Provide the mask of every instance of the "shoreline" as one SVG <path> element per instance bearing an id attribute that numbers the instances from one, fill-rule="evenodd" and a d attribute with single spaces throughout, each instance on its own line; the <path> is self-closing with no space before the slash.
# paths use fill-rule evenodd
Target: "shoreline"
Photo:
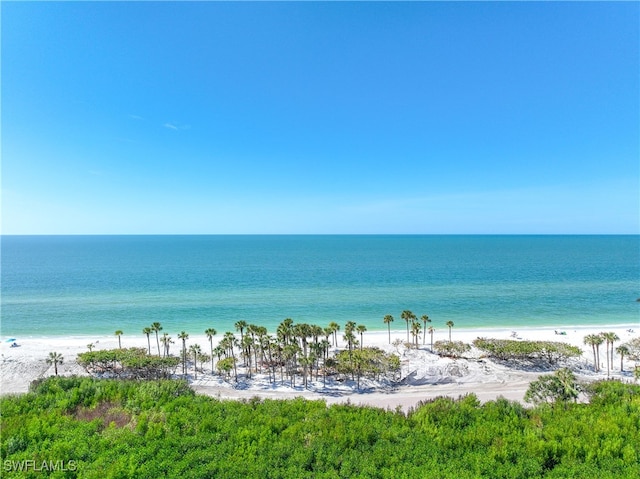
<path id="1" fill-rule="evenodd" d="M 452 330 L 454 335 L 457 332 L 467 334 L 472 332 L 489 331 L 536 331 L 545 330 L 549 331 L 562 330 L 575 330 L 616 329 L 632 329 L 640 331 L 640 319 L 636 322 L 607 323 L 599 324 L 561 324 L 530 326 L 520 326 L 515 324 L 495 326 L 462 327 L 454 326 Z M 24 340 L 70 340 L 74 339 L 78 340 L 95 338 L 100 340 L 105 339 L 114 339 L 117 343 L 117 340 L 113 334 L 99 333 L 95 334 L 83 333 L 84 334 L 62 335 L 38 334 L 24 335 L 20 337 Z M 367 330 L 364 335 L 388 334 L 387 329 L 379 328 Z M 406 335 L 406 329 L 396 327 L 391 329 L 391 335 Z M 10 337 L 16 337 L 9 334 L 5 334 L 4 329 L 0 335 L 0 344 Z M 441 325 L 435 330 L 441 333 L 445 330 L 448 337 L 448 332 L 445 325 Z M 221 335 L 227 331 L 218 330 L 216 337 Z M 130 337 L 132 335 L 126 335 L 126 330 L 121 338 Z M 204 336 L 204 333 L 195 333 L 195 336 Z M 294 320 L 294 324 L 307 322 Z M 139 335 L 143 339 L 142 333 L 136 333 L 136 339 Z M 275 331 L 268 331 L 268 334 L 275 335 Z M 395 323 L 400 324 L 401 319 L 396 319 Z M 177 335 L 178 330 L 170 332 Z M 163 329 L 162 333 L 169 331 Z M 337 333 L 342 334 L 342 329 Z M 233 333 L 239 334 L 238 330 Z M 345 325 L 340 324 L 341 328 Z M 435 326 L 431 322 L 430 325 Z M 188 330 L 187 333 L 191 334 Z"/>
<path id="2" fill-rule="evenodd" d="M 364 347 L 374 346 L 400 355 L 402 368 L 401 381 L 392 387 L 384 388 L 363 379 L 360 392 L 351 381 L 333 382 L 325 386 L 322 381 L 312 381 L 309 388 L 286 386 L 277 381 L 274 385 L 259 375 L 249 381 L 242 380 L 237 384 L 232 384 L 211 373 L 210 366 L 205 365 L 203 373 L 198 373 L 198 378 L 190 380 L 191 386 L 197 393 L 225 399 L 248 399 L 254 397 L 277 399 L 300 397 L 324 400 L 328 405 L 346 402 L 383 408 L 409 410 L 421 401 L 443 395 L 456 397 L 474 392 L 483 403 L 500 397 L 521 402 L 530 382 L 552 371 L 531 367 L 511 367 L 500 362 L 483 358 L 474 350 L 464 359 L 442 358 L 430 352 L 430 337 L 428 332 L 423 346 L 421 334 L 418 350 L 388 344 L 388 331 L 365 331 L 363 338 Z M 117 336 L 84 335 L 69 337 L 16 338 L 20 347 L 10 347 L 3 337 L 0 347 L 0 394 L 26 393 L 30 383 L 36 379 L 53 375 L 53 367 L 45 363 L 49 353 L 55 351 L 64 357 L 64 363 L 58 366 L 60 375 L 87 374 L 75 361 L 78 353 L 86 352 L 88 343 L 93 343 L 96 350 L 118 348 Z M 593 354 L 583 343 L 585 335 L 609 331 L 615 332 L 619 338 L 614 347 L 640 335 L 640 328 L 632 324 L 612 324 L 603 326 L 583 326 L 457 329 L 452 327 L 451 340 L 470 343 L 478 337 L 564 342 L 582 348 L 583 356 L 570 361 L 569 365 L 579 379 L 588 381 L 607 378 L 606 365 L 600 373 L 593 372 Z M 620 357 L 615 353 L 611 377 L 630 381 L 635 362 L 625 359 L 625 373 L 620 372 Z M 121 338 L 122 348 L 135 347 L 148 348 L 147 337 L 141 334 L 131 337 L 124 334 Z M 186 345 L 199 344 L 207 354 L 211 344 L 204 333 L 190 336 Z M 406 329 L 392 329 L 390 338 L 406 341 Z M 448 328 L 439 328 L 434 335 L 434 341 L 448 339 Z M 174 335 L 175 344 L 171 344 L 171 355 L 179 352 L 182 346 Z M 151 353 L 157 352 L 157 344 L 153 333 L 150 337 Z M 225 333 L 219 332 L 213 339 L 214 347 Z M 604 344 L 601 350 L 601 363 L 606 364 Z M 338 347 L 345 346 L 340 331 Z"/>

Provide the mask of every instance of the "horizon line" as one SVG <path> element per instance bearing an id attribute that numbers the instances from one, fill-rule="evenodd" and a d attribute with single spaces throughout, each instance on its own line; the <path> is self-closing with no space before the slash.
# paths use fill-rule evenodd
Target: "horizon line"
<path id="1" fill-rule="evenodd" d="M 640 232 L 632 233 L 557 233 L 552 233 L 0 233 L 0 237 L 15 237 L 24 236 L 37 237 L 35 236 L 49 237 L 56 236 L 60 237 L 67 236 L 156 236 L 640 236 Z"/>

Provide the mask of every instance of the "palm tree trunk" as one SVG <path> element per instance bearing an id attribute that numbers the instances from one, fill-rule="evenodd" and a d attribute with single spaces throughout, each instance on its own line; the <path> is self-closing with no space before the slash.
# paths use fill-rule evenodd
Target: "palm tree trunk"
<path id="1" fill-rule="evenodd" d="M 186 375 L 186 344 L 184 338 L 183 340 L 183 347 L 182 351 L 183 355 L 183 374 Z"/>
<path id="2" fill-rule="evenodd" d="M 212 375 L 214 372 L 214 356 L 213 351 L 212 336 L 210 339 L 211 361 L 211 367 Z"/>
<path id="3" fill-rule="evenodd" d="M 237 368 L 234 351 L 233 350 L 233 345 L 231 351 L 231 352 L 233 360 L 234 372 L 235 380 L 236 384 L 238 379 L 237 372 Z"/>
<path id="4" fill-rule="evenodd" d="M 614 363 L 614 353 L 613 342 L 611 342 L 611 353 L 610 351 L 611 359 L 611 368 L 613 371 Z"/>
<path id="5" fill-rule="evenodd" d="M 197 353 L 198 352 L 194 351 L 194 379 L 197 379 Z"/>
<path id="6" fill-rule="evenodd" d="M 258 373 L 259 373 L 259 369 L 258 352 L 258 345 L 256 344 L 254 344 L 254 362 L 255 372 Z"/>

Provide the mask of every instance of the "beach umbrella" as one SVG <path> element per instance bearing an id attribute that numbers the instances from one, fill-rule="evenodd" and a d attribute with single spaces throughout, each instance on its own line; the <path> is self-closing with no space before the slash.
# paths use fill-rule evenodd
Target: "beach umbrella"
<path id="1" fill-rule="evenodd" d="M 4 341 L 8 343 L 12 342 L 15 342 L 16 340 L 16 338 L 9 338 Z"/>

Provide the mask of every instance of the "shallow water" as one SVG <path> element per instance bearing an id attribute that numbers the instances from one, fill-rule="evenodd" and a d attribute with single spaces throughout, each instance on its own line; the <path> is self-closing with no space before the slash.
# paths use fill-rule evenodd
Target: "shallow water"
<path id="1" fill-rule="evenodd" d="M 283 318 L 325 325 L 334 320 L 342 325 L 350 319 L 372 330 L 387 329 L 381 319 L 387 314 L 395 316 L 394 329 L 403 329 L 400 313 L 407 308 L 419 316 L 428 313 L 434 327 L 441 329 L 448 320 L 463 328 L 616 324 L 640 324 L 640 236 L 366 236 L 2 236 L 2 336 L 43 336 L 111 334 L 117 329 L 136 334 L 156 320 L 171 334 L 184 330 L 196 334 L 211 326 L 220 332 L 233 330 L 238 319 L 265 326 L 272 332 Z"/>

